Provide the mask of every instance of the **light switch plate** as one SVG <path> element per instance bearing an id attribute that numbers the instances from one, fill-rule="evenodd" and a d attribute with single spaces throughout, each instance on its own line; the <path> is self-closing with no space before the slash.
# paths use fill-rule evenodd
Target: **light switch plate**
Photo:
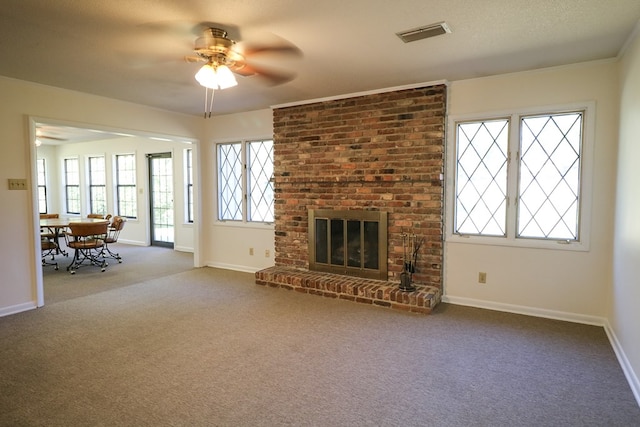
<path id="1" fill-rule="evenodd" d="M 8 179 L 8 182 L 9 190 L 26 190 L 27 188 L 27 180 L 25 179 Z"/>

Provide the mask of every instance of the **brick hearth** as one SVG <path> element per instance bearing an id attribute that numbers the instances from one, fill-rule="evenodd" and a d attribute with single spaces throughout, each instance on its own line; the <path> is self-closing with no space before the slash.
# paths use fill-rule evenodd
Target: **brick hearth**
<path id="1" fill-rule="evenodd" d="M 341 275 L 300 270 L 289 267 L 272 267 L 256 272 L 256 284 L 290 290 L 327 297 L 340 299 L 424 314 L 429 314 L 432 310 L 441 300 L 441 290 L 437 287 L 415 284 L 416 290 L 412 292 L 404 292 L 399 289 L 399 284 L 385 281 L 345 276 Z"/>

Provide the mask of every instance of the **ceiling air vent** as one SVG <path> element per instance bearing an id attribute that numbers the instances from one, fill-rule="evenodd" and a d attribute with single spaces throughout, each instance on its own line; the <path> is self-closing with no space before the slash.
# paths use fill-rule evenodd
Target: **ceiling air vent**
<path id="1" fill-rule="evenodd" d="M 451 33 L 451 30 L 445 22 L 438 23 L 426 26 L 402 32 L 396 33 L 398 37 L 406 43 L 407 43 L 448 33 Z"/>

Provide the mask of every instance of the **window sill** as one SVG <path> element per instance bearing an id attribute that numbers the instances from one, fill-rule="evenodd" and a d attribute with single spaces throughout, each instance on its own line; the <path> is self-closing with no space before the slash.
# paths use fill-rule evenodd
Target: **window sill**
<path id="1" fill-rule="evenodd" d="M 572 242 L 553 240 L 532 239 L 518 238 L 519 239 L 499 237 L 475 236 L 447 235 L 445 239 L 445 243 L 455 243 L 494 246 L 521 248 L 581 252 L 585 252 L 589 251 L 589 246 L 587 242 L 580 241 Z"/>
<path id="2" fill-rule="evenodd" d="M 272 230 L 276 227 L 274 223 L 254 222 L 232 221 L 231 220 L 225 221 L 216 220 L 214 223 L 214 226 L 226 227 L 237 228 L 253 229 L 266 230 Z"/>

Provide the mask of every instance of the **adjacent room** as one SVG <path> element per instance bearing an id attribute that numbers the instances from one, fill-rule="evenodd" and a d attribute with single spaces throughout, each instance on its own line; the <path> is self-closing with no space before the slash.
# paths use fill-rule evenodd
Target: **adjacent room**
<path id="1" fill-rule="evenodd" d="M 640 419 L 640 281 L 640 205 L 637 196 L 640 118 L 640 4 L 636 1 L 569 0 L 460 2 L 404 0 L 396 2 L 220 1 L 96 2 L 24 0 L 0 12 L 0 109 L 2 249 L 0 291 L 0 408 L 0 425 L 636 425 Z"/>

